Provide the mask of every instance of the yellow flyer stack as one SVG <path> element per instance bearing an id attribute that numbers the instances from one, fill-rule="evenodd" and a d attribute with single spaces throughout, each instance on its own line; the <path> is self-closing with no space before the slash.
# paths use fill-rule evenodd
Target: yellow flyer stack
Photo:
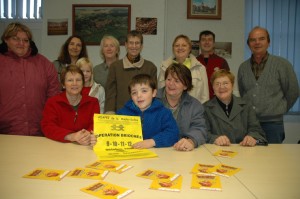
<path id="1" fill-rule="evenodd" d="M 140 117 L 134 116 L 112 115 L 100 114 L 94 114 L 94 133 L 97 138 L 97 143 L 94 147 L 94 151 L 100 160 L 117 160 L 130 159 L 147 158 L 156 157 L 157 155 L 153 152 L 147 149 L 133 149 L 132 146 L 135 143 L 143 140 L 142 129 L 141 124 Z"/>

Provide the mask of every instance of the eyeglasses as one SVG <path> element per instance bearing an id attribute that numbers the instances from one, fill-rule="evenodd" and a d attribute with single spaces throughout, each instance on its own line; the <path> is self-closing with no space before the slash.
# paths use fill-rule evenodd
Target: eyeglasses
<path id="1" fill-rule="evenodd" d="M 11 37 L 13 41 L 14 40 L 15 42 L 22 43 L 20 42 L 27 44 L 29 43 L 29 39 L 22 39 L 16 36 L 12 36 L 14 37 Z"/>
<path id="2" fill-rule="evenodd" d="M 227 86 L 231 83 L 229 82 L 217 82 L 212 85 L 215 87 L 219 87 L 223 86 L 224 87 L 229 87 Z"/>

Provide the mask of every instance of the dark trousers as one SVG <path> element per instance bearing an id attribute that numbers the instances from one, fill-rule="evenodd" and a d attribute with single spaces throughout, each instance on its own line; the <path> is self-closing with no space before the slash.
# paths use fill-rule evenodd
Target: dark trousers
<path id="1" fill-rule="evenodd" d="M 285 138 L 285 134 L 283 121 L 278 121 L 274 122 L 261 122 L 260 124 L 262 128 L 266 134 L 266 137 L 269 144 L 280 144 L 283 142 Z"/>

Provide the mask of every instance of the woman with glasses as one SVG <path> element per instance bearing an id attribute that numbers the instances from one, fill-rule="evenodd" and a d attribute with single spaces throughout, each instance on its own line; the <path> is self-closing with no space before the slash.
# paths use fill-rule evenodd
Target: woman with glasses
<path id="1" fill-rule="evenodd" d="M 31 30 L 26 26 L 17 22 L 15 23 L 10 23 L 4 31 L 1 38 L 2 42 L 0 45 L 0 101 L 0 133 L 3 134 L 24 135 L 33 136 L 43 136 L 40 125 L 40 121 L 42 117 L 42 111 L 47 99 L 55 95 L 59 92 L 59 82 L 57 78 L 57 74 L 53 65 L 49 60 L 42 55 L 38 53 L 38 49 L 33 41 Z"/>
<path id="2" fill-rule="evenodd" d="M 267 143 L 265 136 L 265 133 L 262 129 L 256 116 L 255 112 L 250 104 L 248 104 L 240 98 L 233 95 L 234 75 L 229 71 L 222 69 L 214 72 L 211 77 L 211 82 L 215 95 L 216 96 L 204 104 L 205 110 L 205 115 L 207 124 L 208 132 L 208 143 L 213 143 L 217 145 L 224 146 L 228 146 L 231 144 L 237 143 L 243 146 L 254 146 L 258 144 L 262 145 Z"/>

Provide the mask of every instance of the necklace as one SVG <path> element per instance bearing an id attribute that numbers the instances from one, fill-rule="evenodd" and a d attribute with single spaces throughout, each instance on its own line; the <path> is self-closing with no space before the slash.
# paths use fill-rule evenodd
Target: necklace
<path id="1" fill-rule="evenodd" d="M 75 99 L 71 97 L 67 97 L 68 101 L 69 101 L 70 105 L 74 106 L 78 105 L 80 101 L 82 96 L 80 95 L 78 95 Z"/>
<path id="2" fill-rule="evenodd" d="M 167 96 L 165 96 L 166 98 L 167 103 L 169 107 L 173 109 L 177 108 L 178 104 L 179 106 L 180 100 L 178 100 L 178 102 L 174 105 L 172 105 L 170 104 L 168 99 Z"/>

